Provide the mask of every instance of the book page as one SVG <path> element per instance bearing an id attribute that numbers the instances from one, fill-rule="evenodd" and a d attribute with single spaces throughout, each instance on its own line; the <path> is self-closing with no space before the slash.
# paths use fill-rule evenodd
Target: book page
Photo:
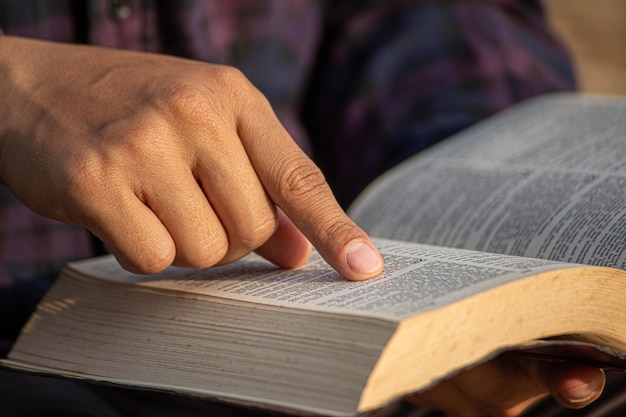
<path id="1" fill-rule="evenodd" d="M 371 185 L 350 208 L 350 215 L 372 235 L 452 247 L 626 269 L 626 144 L 626 99 L 583 97 L 572 94 L 559 94 L 529 101 L 467 130 L 397 167 Z"/>
<path id="2" fill-rule="evenodd" d="M 157 275 L 136 275 L 122 269 L 112 257 L 71 263 L 71 268 L 90 276 L 148 287 L 175 290 L 177 296 L 186 296 L 180 292 L 221 297 L 225 299 L 256 302 L 273 306 L 286 306 L 324 311 L 341 311 L 392 319 L 399 319 L 451 303 L 494 286 L 542 272 L 573 266 L 541 260 L 462 250 L 453 251 L 439 247 L 380 239 L 376 239 L 385 260 L 385 272 L 376 279 L 360 282 L 348 282 L 335 271 L 315 252 L 306 266 L 291 270 L 281 269 L 253 254 L 236 263 L 200 270 L 172 267 Z"/>

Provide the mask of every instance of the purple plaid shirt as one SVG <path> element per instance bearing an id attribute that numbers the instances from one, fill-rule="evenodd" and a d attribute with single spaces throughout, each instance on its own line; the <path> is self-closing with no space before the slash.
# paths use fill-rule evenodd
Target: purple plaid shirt
<path id="1" fill-rule="evenodd" d="M 324 171 L 339 200 L 346 206 L 369 181 L 396 163 L 467 126 L 522 99 L 545 92 L 575 88 L 567 54 L 545 26 L 539 0 L 342 0 L 338 1 L 292 0 L 83 0 L 0 0 L 0 27 L 5 34 L 163 53 L 237 66 L 262 90 L 293 137 L 309 150 Z M 0 337 L 12 336 L 65 261 L 91 256 L 99 247 L 86 231 L 43 218 L 29 211 L 2 186 L 0 190 L 0 318 Z"/>

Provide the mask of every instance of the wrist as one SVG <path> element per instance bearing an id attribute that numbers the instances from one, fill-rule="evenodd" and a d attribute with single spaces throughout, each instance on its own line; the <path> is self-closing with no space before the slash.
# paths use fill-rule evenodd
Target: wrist
<path id="1" fill-rule="evenodd" d="M 28 56 L 28 47 L 21 44 L 22 38 L 5 35 L 0 36 L 0 97 L 3 97 L 0 101 L 0 182 L 4 183 L 7 164 L 11 162 L 11 157 L 7 155 L 8 142 L 12 136 L 18 135 L 20 129 L 18 123 L 20 117 L 24 116 L 24 105 L 25 101 L 29 77 L 24 65 L 24 58 Z"/>

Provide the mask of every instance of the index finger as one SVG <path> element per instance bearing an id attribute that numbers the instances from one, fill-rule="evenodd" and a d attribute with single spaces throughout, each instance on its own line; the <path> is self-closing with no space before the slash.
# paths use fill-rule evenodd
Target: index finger
<path id="1" fill-rule="evenodd" d="M 383 260 L 376 247 L 367 234 L 350 219 L 337 202 L 321 171 L 297 145 L 278 120 L 267 101 L 263 98 L 247 103 L 247 107 L 239 113 L 238 128 L 239 135 L 258 176 L 271 199 L 294 223 L 312 243 L 324 259 L 343 276 L 350 280 L 363 280 L 379 275 L 383 269 Z"/>

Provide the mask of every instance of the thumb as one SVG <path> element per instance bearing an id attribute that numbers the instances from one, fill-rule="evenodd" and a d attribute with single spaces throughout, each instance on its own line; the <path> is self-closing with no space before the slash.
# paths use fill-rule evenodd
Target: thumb
<path id="1" fill-rule="evenodd" d="M 561 405 L 567 408 L 582 408 L 588 405 L 597 399 L 603 391 L 606 379 L 603 370 L 588 365 L 568 363 L 554 365 L 550 371 L 548 386 L 555 400 Z"/>

